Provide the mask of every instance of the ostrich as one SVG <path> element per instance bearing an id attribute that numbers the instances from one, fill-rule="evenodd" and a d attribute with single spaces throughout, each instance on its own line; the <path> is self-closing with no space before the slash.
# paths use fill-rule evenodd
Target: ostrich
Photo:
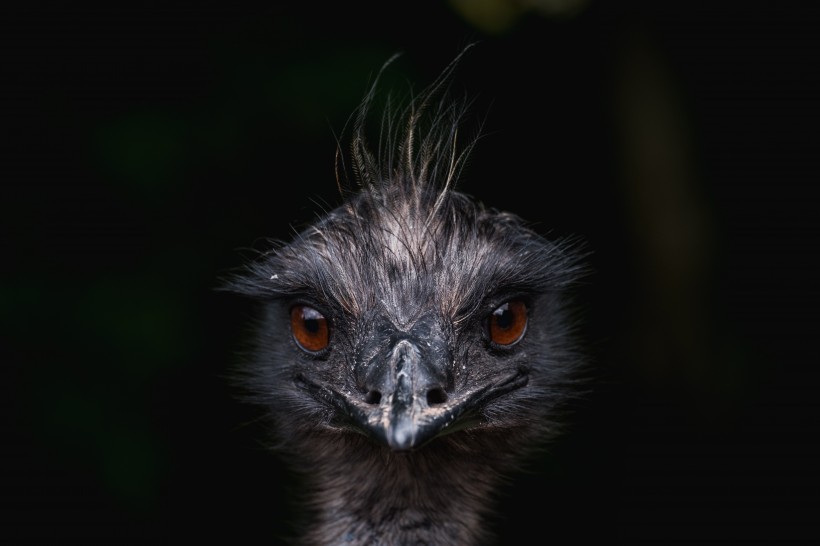
<path id="1" fill-rule="evenodd" d="M 450 99 L 447 88 L 460 55 L 427 88 L 398 107 L 388 100 L 374 149 L 364 134 L 379 80 L 378 76 L 352 119 L 349 154 L 337 153 L 337 181 L 345 200 L 287 242 L 277 241 L 228 279 L 225 289 L 254 299 L 261 307 L 248 356 L 239 367 L 237 379 L 247 400 L 262 407 L 272 423 L 272 446 L 304 481 L 303 512 L 307 517 L 298 545 L 478 545 L 494 538 L 485 520 L 497 510 L 495 496 L 507 478 L 560 431 L 567 403 L 577 392 L 584 360 L 577 346 L 571 289 L 586 269 L 578 241 L 567 239 L 549 241 L 516 215 L 490 208 L 454 188 L 476 138 L 460 147 L 456 135 L 470 101 Z"/>

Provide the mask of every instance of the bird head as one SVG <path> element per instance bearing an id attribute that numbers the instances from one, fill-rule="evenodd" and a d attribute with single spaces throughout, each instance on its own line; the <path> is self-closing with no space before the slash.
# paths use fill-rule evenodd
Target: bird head
<path id="1" fill-rule="evenodd" d="M 579 359 L 570 341 L 572 325 L 567 315 L 567 289 L 583 271 L 580 254 L 572 241 L 551 241 L 535 232 L 517 215 L 489 208 L 454 187 L 476 138 L 461 147 L 458 142 L 459 124 L 468 104 L 439 97 L 455 63 L 436 81 L 402 108 L 389 109 L 382 118 L 378 148 L 369 147 L 365 129 L 376 83 L 359 108 L 348 154 L 339 154 L 341 171 L 354 173 L 355 183 L 342 188 L 346 200 L 300 232 L 290 241 L 272 246 L 229 281 L 228 288 L 263 303 L 253 360 L 244 370 L 251 399 L 269 407 L 282 436 L 358 434 L 393 451 L 413 451 L 444 437 L 476 434 L 482 430 L 530 430 L 539 435 L 550 432 L 551 412 L 561 403 Z"/>

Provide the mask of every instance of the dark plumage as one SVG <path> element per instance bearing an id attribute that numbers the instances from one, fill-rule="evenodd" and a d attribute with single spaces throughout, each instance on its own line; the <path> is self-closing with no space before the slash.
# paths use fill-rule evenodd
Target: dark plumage
<path id="1" fill-rule="evenodd" d="M 339 154 L 340 173 L 352 171 L 359 186 L 339 184 L 347 200 L 286 243 L 277 243 L 230 280 L 226 288 L 257 300 L 263 308 L 250 358 L 241 365 L 238 379 L 250 401 L 264 407 L 274 426 L 274 446 L 306 481 L 304 544 L 390 544 L 473 545 L 490 539 L 483 520 L 493 509 L 493 494 L 505 477 L 558 432 L 562 408 L 575 393 L 582 359 L 574 344 L 568 290 L 584 271 L 575 243 L 544 239 L 513 214 L 489 209 L 453 188 L 475 139 L 460 149 L 456 136 L 467 104 L 448 100 L 445 92 L 455 61 L 432 85 L 401 108 L 386 107 L 376 148 L 367 145 L 365 126 L 375 97 L 376 83 L 355 116 L 349 156 Z"/>

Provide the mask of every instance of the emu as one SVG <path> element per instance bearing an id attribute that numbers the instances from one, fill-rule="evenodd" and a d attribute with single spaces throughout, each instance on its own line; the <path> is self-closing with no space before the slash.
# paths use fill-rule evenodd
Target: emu
<path id="1" fill-rule="evenodd" d="M 337 151 L 337 182 L 345 201 L 286 242 L 276 241 L 227 280 L 225 289 L 251 298 L 261 306 L 248 357 L 239 365 L 236 378 L 246 400 L 261 407 L 271 423 L 273 447 L 304 482 L 304 525 L 298 545 L 475 545 L 489 543 L 494 537 L 486 518 L 497 512 L 496 496 L 504 481 L 561 432 L 568 402 L 576 396 L 586 360 L 578 346 L 573 287 L 585 274 L 585 254 L 576 239 L 548 240 L 515 214 L 490 208 L 455 187 L 478 136 L 461 145 L 457 136 L 470 101 L 449 99 L 448 85 L 460 55 L 422 92 L 399 105 L 387 101 L 375 148 L 368 142 L 366 126 L 375 102 L 378 76 L 353 117 L 348 152 Z"/>

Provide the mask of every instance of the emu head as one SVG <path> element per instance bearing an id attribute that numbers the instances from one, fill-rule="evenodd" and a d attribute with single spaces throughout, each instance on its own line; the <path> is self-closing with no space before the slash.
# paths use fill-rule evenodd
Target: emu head
<path id="1" fill-rule="evenodd" d="M 348 154 L 337 155 L 344 202 L 286 243 L 275 243 L 231 280 L 227 288 L 260 301 L 263 308 L 251 360 L 241 369 L 241 381 L 251 400 L 270 410 L 280 447 L 295 454 L 310 451 L 317 458 L 352 445 L 376 451 L 417 453 L 436 443 L 478 448 L 483 434 L 504 440 L 497 448 L 514 459 L 535 441 L 550 437 L 557 429 L 556 414 L 571 392 L 580 359 L 572 342 L 573 319 L 569 316 L 567 291 L 584 270 L 574 242 L 546 240 L 513 214 L 488 208 L 454 187 L 475 139 L 461 147 L 457 136 L 466 103 L 442 98 L 453 64 L 431 86 L 400 108 L 386 107 L 376 148 L 369 145 L 365 128 L 374 99 L 375 83 L 357 113 Z M 352 173 L 356 183 L 348 183 L 343 173 Z"/>

